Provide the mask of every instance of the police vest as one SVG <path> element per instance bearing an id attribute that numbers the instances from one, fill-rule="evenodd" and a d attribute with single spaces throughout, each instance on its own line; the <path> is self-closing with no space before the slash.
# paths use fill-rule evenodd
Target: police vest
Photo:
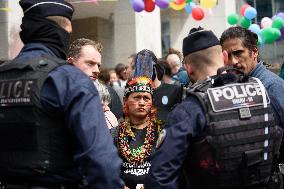
<path id="1" fill-rule="evenodd" d="M 253 186 L 259 188 L 266 185 L 273 170 L 272 169 L 276 156 L 278 153 L 282 134 L 282 130 L 276 125 L 268 96 L 261 82 L 255 78 L 251 78 L 247 82 L 237 83 L 232 83 L 217 87 L 210 87 L 210 82 L 208 82 L 206 91 L 198 90 L 205 87 L 197 87 L 195 93 L 190 94 L 197 96 L 202 105 L 206 115 L 207 125 L 203 134 L 200 138 L 194 140 L 188 152 L 189 156 L 186 162 L 188 171 L 187 172 L 189 180 L 190 188 L 200 188 L 204 189 L 209 188 L 245 188 Z"/>
<path id="2" fill-rule="evenodd" d="M 45 111 L 40 102 L 40 94 L 42 86 L 47 77 L 49 72 L 63 63 L 63 61 L 58 59 L 53 60 L 42 57 L 22 62 L 13 61 L 0 66 L 0 179 L 13 177 L 30 178 L 33 176 L 40 176 L 46 174 L 59 173 L 64 170 L 69 169 L 74 166 L 73 159 L 73 147 L 74 143 L 68 130 L 64 126 L 64 115 L 54 115 L 49 112 Z"/>

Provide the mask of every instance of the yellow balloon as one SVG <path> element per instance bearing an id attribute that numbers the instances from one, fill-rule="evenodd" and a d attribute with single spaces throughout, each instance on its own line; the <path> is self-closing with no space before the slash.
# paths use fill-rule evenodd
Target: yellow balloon
<path id="1" fill-rule="evenodd" d="M 200 0 L 200 6 L 206 8 L 212 8 L 216 6 L 217 2 L 217 0 Z"/>
<path id="2" fill-rule="evenodd" d="M 182 3 L 183 4 L 178 5 L 174 2 L 170 2 L 170 5 L 169 6 L 173 9 L 177 11 L 184 9 L 186 5 L 186 2 Z"/>

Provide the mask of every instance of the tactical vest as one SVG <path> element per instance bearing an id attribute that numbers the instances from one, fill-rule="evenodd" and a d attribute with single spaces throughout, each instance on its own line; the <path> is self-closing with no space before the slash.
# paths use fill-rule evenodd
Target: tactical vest
<path id="1" fill-rule="evenodd" d="M 62 171 L 73 167 L 73 147 L 74 143 L 68 130 L 64 126 L 64 115 L 55 115 L 49 112 L 45 111 L 40 102 L 40 94 L 43 84 L 47 77 L 49 72 L 55 68 L 63 64 L 63 61 L 57 59 L 53 60 L 41 57 L 39 58 L 21 62 L 14 61 L 0 65 L 0 179 L 11 178 L 30 178 L 34 176 L 41 176 L 47 174 L 57 173 L 58 175 Z"/>
<path id="2" fill-rule="evenodd" d="M 206 119 L 207 125 L 202 136 L 194 141 L 188 152 L 189 156 L 186 164 L 190 187 L 188 188 L 199 189 L 215 188 L 217 189 L 224 188 L 229 189 L 233 188 L 237 189 L 244 188 L 261 188 L 266 185 L 272 173 L 275 159 L 278 154 L 282 134 L 282 130 L 276 125 L 270 105 L 269 99 L 261 82 L 257 78 L 252 78 L 247 81 L 242 83 L 232 83 L 212 88 L 211 81 L 196 87 L 194 92 L 189 95 L 195 95 L 201 103 L 206 114 Z"/>

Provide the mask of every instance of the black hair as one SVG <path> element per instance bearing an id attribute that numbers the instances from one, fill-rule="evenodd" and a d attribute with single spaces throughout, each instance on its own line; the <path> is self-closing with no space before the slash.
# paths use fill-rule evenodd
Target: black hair
<path id="1" fill-rule="evenodd" d="M 115 71 L 118 76 L 120 76 L 121 72 L 122 72 L 127 68 L 125 64 L 121 63 L 118 63 L 115 67 Z"/>
<path id="2" fill-rule="evenodd" d="M 166 60 L 160 59 L 159 59 L 157 64 L 158 64 L 162 66 L 164 70 L 164 74 L 168 76 L 172 77 L 172 74 L 171 69 L 169 65 Z"/>
<path id="3" fill-rule="evenodd" d="M 163 66 L 157 63 L 155 64 L 154 65 L 155 70 L 156 68 L 156 72 L 158 80 L 160 80 L 161 81 L 165 71 L 164 70 Z M 156 79 L 152 77 L 152 80 Z"/>
<path id="4" fill-rule="evenodd" d="M 243 46 L 249 49 L 251 53 L 255 48 L 257 48 L 258 37 L 257 34 L 254 33 L 249 30 L 239 26 L 234 26 L 236 27 L 231 27 L 224 31 L 221 36 L 220 41 L 221 46 L 226 40 L 231 39 L 238 38 L 242 40 Z"/>
<path id="5" fill-rule="evenodd" d="M 110 74 L 108 69 L 100 68 L 100 72 L 98 78 L 99 80 L 103 82 L 103 83 L 107 85 L 110 81 Z"/>

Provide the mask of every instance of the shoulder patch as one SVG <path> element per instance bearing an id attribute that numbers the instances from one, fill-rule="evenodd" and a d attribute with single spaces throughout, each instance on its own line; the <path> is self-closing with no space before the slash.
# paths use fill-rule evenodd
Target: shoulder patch
<path id="1" fill-rule="evenodd" d="M 159 135 L 158 139 L 156 143 L 156 148 L 159 148 L 163 142 L 166 136 L 166 130 L 165 129 L 161 130 L 161 131 Z"/>

